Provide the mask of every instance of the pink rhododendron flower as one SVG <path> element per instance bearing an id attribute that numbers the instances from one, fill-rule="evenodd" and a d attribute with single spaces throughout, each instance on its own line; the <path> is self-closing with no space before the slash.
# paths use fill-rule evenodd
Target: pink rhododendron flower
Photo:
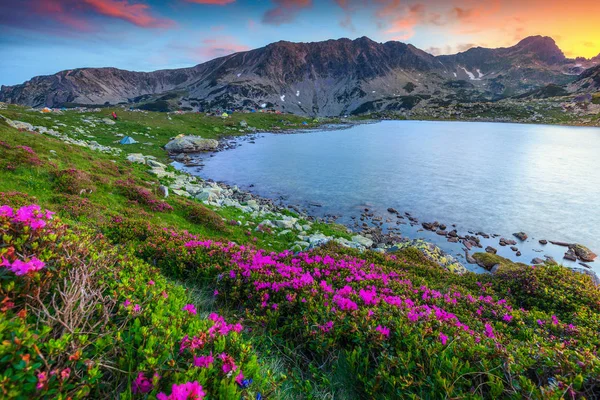
<path id="1" fill-rule="evenodd" d="M 485 335 L 489 338 L 495 338 L 495 335 L 492 327 L 490 324 L 486 323 L 485 326 Z"/>
<path id="2" fill-rule="evenodd" d="M 47 381 L 48 377 L 46 372 L 41 372 L 37 374 L 37 378 L 38 382 L 37 381 L 36 388 L 37 390 L 41 390 L 45 385 Z"/>
<path id="3" fill-rule="evenodd" d="M 135 304 L 133 308 L 133 312 L 136 313 L 142 312 L 141 311 L 141 306 L 139 304 Z"/>
<path id="4" fill-rule="evenodd" d="M 237 365 L 235 364 L 235 360 L 230 356 L 225 353 L 220 353 L 219 357 L 223 363 L 222 367 L 222 371 L 226 374 L 230 373 L 229 372 L 237 370 Z"/>
<path id="5" fill-rule="evenodd" d="M 385 326 L 378 325 L 375 329 L 382 335 L 386 338 L 389 338 L 390 332 L 389 328 L 388 328 Z"/>
<path id="6" fill-rule="evenodd" d="M 208 356 L 206 356 L 202 355 L 198 357 L 194 357 L 194 366 L 202 368 L 207 368 L 211 366 L 214 361 L 214 357 L 212 355 L 212 350 Z"/>
<path id="7" fill-rule="evenodd" d="M 64 380 L 68 378 L 70 376 L 71 370 L 70 368 L 66 368 L 62 370 L 60 374 L 61 379 Z"/>
<path id="8" fill-rule="evenodd" d="M 123 302 L 123 306 L 127 308 L 128 307 L 132 304 L 130 300 L 128 299 L 127 299 Z"/>
<path id="9" fill-rule="evenodd" d="M 35 272 L 41 270 L 46 264 L 34 256 L 28 261 L 25 262 L 20 260 L 16 260 L 11 263 L 6 259 L 3 256 L 0 265 L 9 269 L 16 275 L 20 276 L 25 275 L 31 272 Z"/>
<path id="10" fill-rule="evenodd" d="M 510 322 L 513 318 L 513 316 L 508 314 L 507 314 L 503 316 L 503 320 L 507 322 Z"/>
<path id="11" fill-rule="evenodd" d="M 0 207 L 0 217 L 8 217 L 10 218 L 14 216 L 14 212 L 13 208 L 7 205 L 3 205 L 1 206 Z"/>
<path id="12" fill-rule="evenodd" d="M 132 390 L 134 394 L 138 394 L 139 393 L 141 394 L 148 393 L 153 390 L 153 386 L 152 381 L 145 377 L 143 373 L 139 371 L 138 375 L 132 384 Z"/>
<path id="13" fill-rule="evenodd" d="M 149 280 L 147 284 L 148 286 L 152 286 L 156 284 L 155 283 L 153 280 Z"/>
<path id="14" fill-rule="evenodd" d="M 440 340 L 443 345 L 445 345 L 447 344 L 448 336 L 441 332 L 440 331 L 439 338 Z"/>
<path id="15" fill-rule="evenodd" d="M 196 305 L 190 304 L 186 304 L 182 309 L 182 311 L 187 311 L 189 314 L 196 315 L 197 313 L 195 306 Z"/>
<path id="16" fill-rule="evenodd" d="M 204 399 L 205 393 L 201 385 L 196 381 L 178 385 L 174 384 L 172 387 L 172 394 L 167 396 L 165 393 L 159 393 L 157 396 L 157 400 L 200 400 Z"/>
<path id="17" fill-rule="evenodd" d="M 239 374 L 235 377 L 235 381 L 238 385 L 243 386 L 244 376 L 241 370 L 240 370 Z"/>

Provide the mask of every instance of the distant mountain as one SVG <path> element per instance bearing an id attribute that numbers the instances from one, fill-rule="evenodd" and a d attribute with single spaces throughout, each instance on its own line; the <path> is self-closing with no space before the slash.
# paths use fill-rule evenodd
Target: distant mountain
<path id="1" fill-rule="evenodd" d="M 444 104 L 455 102 L 488 101 L 530 92 L 548 85 L 564 85 L 574 82 L 585 69 L 596 65 L 597 60 L 567 59 L 551 38 L 536 36 L 527 38 L 512 47 L 495 49 L 474 48 L 455 55 L 433 56 L 411 45 L 394 41 L 378 43 L 364 37 L 355 40 L 343 39 L 311 43 L 276 42 L 265 47 L 220 58 L 189 68 L 148 72 L 133 72 L 110 68 L 85 68 L 63 71 L 53 75 L 36 77 L 20 85 L 1 87 L 0 101 L 36 106 L 93 105 L 125 103 L 156 110 L 180 109 L 211 110 L 230 108 L 260 109 L 267 108 L 307 115 L 339 115 L 384 110 L 410 109 L 422 101 Z"/>
<path id="2" fill-rule="evenodd" d="M 570 92 L 583 93 L 591 93 L 600 92 L 600 65 L 598 65 L 585 71 L 569 86 Z"/>

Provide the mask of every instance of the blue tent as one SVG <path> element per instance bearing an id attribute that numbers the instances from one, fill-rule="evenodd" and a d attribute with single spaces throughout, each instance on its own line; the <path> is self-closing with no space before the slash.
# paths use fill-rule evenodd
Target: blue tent
<path id="1" fill-rule="evenodd" d="M 120 144 L 132 144 L 139 143 L 133 139 L 129 136 L 125 136 L 120 142 Z"/>

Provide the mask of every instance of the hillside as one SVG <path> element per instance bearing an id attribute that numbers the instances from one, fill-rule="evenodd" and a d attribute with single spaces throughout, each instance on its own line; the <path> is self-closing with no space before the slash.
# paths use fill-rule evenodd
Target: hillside
<path id="1" fill-rule="evenodd" d="M 381 111 L 395 111 L 411 109 L 421 102 L 429 100 L 439 103 L 484 101 L 495 100 L 525 93 L 550 84 L 563 85 L 574 81 L 585 68 L 597 65 L 595 60 L 568 60 L 550 37 L 528 37 L 512 47 L 495 49 L 476 48 L 454 55 L 436 57 L 413 46 L 398 42 L 377 43 L 365 37 L 354 40 L 342 39 L 311 43 L 276 42 L 265 47 L 220 58 L 189 68 L 148 72 L 133 72 L 110 68 L 83 68 L 63 71 L 53 75 L 36 77 L 21 85 L 3 86 L 0 92 L 0 101 L 37 107 L 45 106 L 56 107 L 75 105 L 129 104 L 153 110 L 219 110 L 232 108 L 257 109 L 266 108 L 302 115 L 333 116 Z"/>
<path id="2" fill-rule="evenodd" d="M 284 399 L 369 398 L 565 398 L 595 398 L 600 396 L 600 337 L 600 290 L 589 277 L 559 266 L 530 266 L 502 261 L 494 274 L 453 273 L 413 247 L 381 253 L 360 246 L 343 227 L 317 222 L 241 193 L 177 173 L 171 167 L 157 165 L 166 159 L 154 146 L 139 144 L 112 150 L 114 138 L 98 112 L 48 115 L 30 113 L 37 132 L 15 121 L 29 112 L 11 105 L 0 113 L 22 128 L 16 130 L 0 119 L 0 299 L 0 366 L 2 398 L 162 398 Z M 147 132 L 157 144 L 169 136 L 170 129 L 191 129 L 191 118 L 156 113 L 128 113 L 127 129 Z M 43 123 L 61 127 L 88 120 L 80 137 L 39 127 Z M 292 117 L 249 115 L 248 125 L 293 123 Z M 300 232 L 318 239 L 311 250 L 291 251 Z M 214 118 L 196 128 L 210 133 L 212 127 L 225 131 L 227 121 Z M 155 158 L 131 154 L 155 149 Z M 196 189 L 213 197 L 189 196 Z M 160 186 L 171 188 L 167 198 Z"/>

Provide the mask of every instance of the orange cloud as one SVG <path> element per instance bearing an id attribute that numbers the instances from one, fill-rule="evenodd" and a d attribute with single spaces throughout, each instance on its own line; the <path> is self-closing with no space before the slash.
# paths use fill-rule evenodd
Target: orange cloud
<path id="1" fill-rule="evenodd" d="M 293 21 L 298 13 L 303 9 L 308 8 L 312 6 L 312 0 L 273 0 L 276 6 L 266 12 L 263 17 L 263 22 L 268 24 L 279 25 Z"/>

